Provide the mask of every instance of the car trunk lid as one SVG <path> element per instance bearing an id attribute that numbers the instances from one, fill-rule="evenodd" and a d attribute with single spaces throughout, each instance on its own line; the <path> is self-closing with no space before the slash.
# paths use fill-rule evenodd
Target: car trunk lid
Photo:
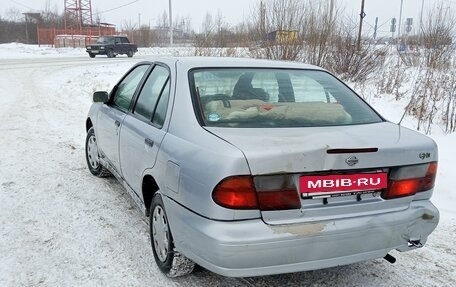
<path id="1" fill-rule="evenodd" d="M 320 177 L 329 176 L 338 179 L 366 176 L 375 182 L 375 178 L 388 173 L 390 167 L 419 164 L 425 161 L 437 161 L 436 145 L 432 140 L 418 133 L 391 123 L 381 123 L 353 126 L 254 129 L 217 128 L 209 127 L 208 131 L 239 148 L 244 154 L 258 190 L 258 182 L 275 176 L 286 175 L 294 184 L 300 197 L 301 209 L 277 210 L 262 211 L 263 220 L 270 224 L 284 224 L 315 221 L 387 212 L 405 209 L 411 201 L 410 197 L 391 200 L 381 199 L 381 190 L 366 188 L 360 191 L 352 192 L 339 189 L 334 194 L 313 194 L 305 193 L 301 186 L 304 179 L 309 176 Z"/>
<path id="2" fill-rule="evenodd" d="M 423 162 L 419 155 L 423 153 L 429 153 L 436 158 L 435 144 L 432 140 L 406 128 L 386 122 L 372 124 L 349 126 L 289 128 L 246 128 L 240 129 L 207 127 L 206 129 L 212 133 L 239 148 L 244 154 L 248 162 L 252 175 L 259 175 L 283 173 L 298 173 L 331 170 L 362 169 L 367 168 L 415 164 Z M 351 156 L 356 156 L 358 162 L 354 165 L 350 165 L 345 161 Z M 369 152 L 356 152 L 367 148 L 376 149 Z"/>

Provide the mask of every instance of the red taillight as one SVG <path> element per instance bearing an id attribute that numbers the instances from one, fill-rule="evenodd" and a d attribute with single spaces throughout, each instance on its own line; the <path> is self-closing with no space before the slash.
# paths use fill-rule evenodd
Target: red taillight
<path id="1" fill-rule="evenodd" d="M 258 192 L 258 197 L 260 209 L 264 211 L 275 210 L 297 209 L 301 208 L 301 206 L 297 191 L 293 189 L 291 190 L 284 190 L 266 191 Z"/>
<path id="2" fill-rule="evenodd" d="M 255 188 L 254 187 L 253 180 L 251 176 L 233 176 L 235 177 L 230 177 L 223 180 L 217 185 L 212 194 L 213 200 L 219 205 L 227 208 L 234 209 L 258 209 L 259 207 Z"/>
<path id="3" fill-rule="evenodd" d="M 418 191 L 425 191 L 430 189 L 434 187 L 435 180 L 437 172 L 437 168 L 438 166 L 437 162 L 431 162 L 425 177 L 423 178 L 422 183 L 421 190 Z"/>
<path id="4" fill-rule="evenodd" d="M 212 194 L 213 199 L 218 205 L 232 209 L 259 209 L 263 211 L 276 210 L 297 209 L 301 207 L 299 196 L 294 184 L 289 184 L 290 180 L 289 176 L 263 176 L 255 177 L 255 184 L 252 176 L 233 176 L 222 180 L 215 188 Z"/>
<path id="5" fill-rule="evenodd" d="M 399 168 L 392 171 L 388 184 L 388 187 L 383 194 L 382 197 L 386 199 L 390 199 L 397 198 L 414 195 L 418 192 L 425 191 L 429 190 L 433 188 L 437 171 L 437 162 L 433 162 L 428 164 L 406 167 Z"/>
<path id="6" fill-rule="evenodd" d="M 418 191 L 420 184 L 420 179 L 407 179 L 405 180 L 390 180 L 388 184 L 388 187 L 383 197 L 386 199 L 398 198 L 413 195 Z"/>
<path id="7" fill-rule="evenodd" d="M 298 192 L 294 182 L 293 175 L 286 174 L 284 175 L 258 176 L 253 179 L 256 187 L 260 209 L 263 211 L 297 209 L 301 208 L 301 205 Z"/>

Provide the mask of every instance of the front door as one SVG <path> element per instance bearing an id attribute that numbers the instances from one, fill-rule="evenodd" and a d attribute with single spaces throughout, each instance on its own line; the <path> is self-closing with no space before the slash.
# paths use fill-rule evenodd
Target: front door
<path id="1" fill-rule="evenodd" d="M 98 114 L 95 127 L 95 131 L 97 139 L 97 143 L 102 157 L 104 157 L 117 172 L 120 173 L 119 148 L 119 136 L 125 117 L 128 112 L 134 94 L 145 73 L 150 65 L 146 64 L 135 67 L 129 72 L 116 87 L 116 88 L 109 103 L 103 105 Z"/>

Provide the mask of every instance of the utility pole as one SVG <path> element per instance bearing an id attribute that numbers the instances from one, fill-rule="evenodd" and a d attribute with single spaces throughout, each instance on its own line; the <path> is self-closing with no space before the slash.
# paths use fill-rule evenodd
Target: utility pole
<path id="1" fill-rule="evenodd" d="M 366 15 L 364 11 L 364 6 L 365 0 L 362 0 L 361 7 L 360 20 L 359 29 L 357 45 L 357 50 L 360 51 L 361 47 L 361 40 L 362 28 L 363 20 Z"/>
<path id="2" fill-rule="evenodd" d="M 334 10 L 334 4 L 335 6 L 334 0 L 331 0 L 330 3 L 330 10 L 329 8 L 330 12 L 330 19 L 332 22 Z"/>
<path id="3" fill-rule="evenodd" d="M 423 31 L 423 16 L 424 4 L 424 0 L 422 0 L 422 2 L 420 14 L 420 29 L 419 27 L 420 31 L 419 33 L 420 43 L 421 43 Z"/>
<path id="4" fill-rule="evenodd" d="M 402 12 L 403 4 L 403 0 L 401 0 L 400 11 L 399 19 L 398 28 L 398 36 L 400 39 L 401 35 L 401 31 L 402 19 Z"/>
<path id="5" fill-rule="evenodd" d="M 264 38 L 266 34 L 265 23 L 265 10 L 263 1 L 261 1 L 260 4 L 260 31 L 262 39 Z"/>
<path id="6" fill-rule="evenodd" d="M 138 30 L 137 28 L 138 34 L 138 39 L 136 41 L 138 45 L 144 45 L 143 42 L 143 36 L 141 32 L 141 13 L 138 13 Z"/>
<path id="7" fill-rule="evenodd" d="M 169 0 L 169 12 L 170 30 L 169 28 L 170 32 L 170 46 L 173 46 L 173 26 L 172 9 L 171 0 Z"/>
<path id="8" fill-rule="evenodd" d="M 424 0 L 422 0 L 422 2 L 420 14 L 420 30 L 423 24 L 423 16 L 424 4 Z"/>

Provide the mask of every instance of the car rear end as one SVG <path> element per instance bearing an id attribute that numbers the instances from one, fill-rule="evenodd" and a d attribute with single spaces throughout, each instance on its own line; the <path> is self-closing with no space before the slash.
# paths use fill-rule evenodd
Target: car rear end
<path id="1" fill-rule="evenodd" d="M 319 269 L 383 257 L 393 250 L 406 251 L 421 247 L 438 224 L 439 212 L 431 202 L 438 161 L 437 146 L 432 140 L 418 133 L 385 121 L 351 90 L 325 71 L 317 70 L 250 68 L 193 69 L 189 75 L 197 117 L 201 125 L 209 134 L 238 149 L 245 158 L 249 172 L 227 174 L 209 189 L 211 199 L 206 210 L 192 210 L 191 206 L 182 209 L 175 200 L 166 199 L 166 204 L 174 211 L 169 218 L 179 236 L 185 236 L 186 243 L 180 242 L 176 244 L 186 256 L 212 271 L 227 276 L 256 276 Z M 257 212 L 258 216 L 232 219 L 217 217 L 225 211 L 253 214 Z"/>
<path id="2" fill-rule="evenodd" d="M 257 219 L 235 220 L 215 220 L 200 216 L 186 209 L 181 210 L 179 222 L 185 223 L 177 227 L 192 245 L 190 258 L 214 272 L 227 276 L 254 276 L 319 269 L 383 257 L 392 250 L 409 251 L 424 245 L 429 235 L 436 227 L 439 219 L 439 212 L 430 201 L 437 167 L 436 158 L 431 158 L 429 162 L 399 164 L 385 165 L 376 168 L 366 167 L 351 168 L 344 162 L 348 158 L 357 156 L 361 162 L 383 157 L 375 153 L 332 154 L 326 151 L 326 155 L 318 159 L 333 167 L 316 170 L 282 172 L 273 174 L 266 172 L 228 176 L 217 184 L 212 191 L 212 199 L 219 206 L 225 209 L 243 211 L 258 210 L 261 216 Z M 226 134 L 223 139 L 231 140 Z M 281 161 L 279 154 L 275 161 Z M 432 143 L 428 150 L 434 149 Z M 215 135 L 220 132 L 211 130 Z"/>

